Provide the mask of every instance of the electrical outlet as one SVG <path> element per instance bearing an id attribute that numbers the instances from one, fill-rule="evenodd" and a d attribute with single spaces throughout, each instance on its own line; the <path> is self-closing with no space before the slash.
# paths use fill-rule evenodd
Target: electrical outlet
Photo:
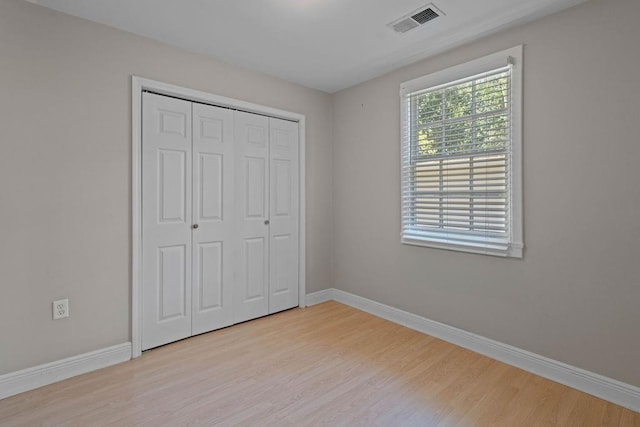
<path id="1" fill-rule="evenodd" d="M 63 318 L 69 317 L 69 303 L 68 299 L 53 301 L 52 305 L 53 311 L 53 319 L 55 320 Z"/>

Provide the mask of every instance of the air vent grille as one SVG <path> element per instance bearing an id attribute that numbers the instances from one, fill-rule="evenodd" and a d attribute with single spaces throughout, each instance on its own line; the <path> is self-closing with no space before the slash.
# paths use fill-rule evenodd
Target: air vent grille
<path id="1" fill-rule="evenodd" d="M 395 32 L 404 33 L 409 31 L 435 19 L 445 14 L 431 3 L 406 15 L 394 21 L 387 26 L 391 27 Z"/>
<path id="2" fill-rule="evenodd" d="M 423 24 L 436 18 L 440 15 L 430 7 L 422 11 L 411 16 L 411 18 L 420 24 Z"/>

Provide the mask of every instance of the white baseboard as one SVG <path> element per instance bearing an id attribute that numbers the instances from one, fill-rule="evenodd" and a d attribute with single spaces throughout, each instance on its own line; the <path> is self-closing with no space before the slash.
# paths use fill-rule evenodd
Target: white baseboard
<path id="1" fill-rule="evenodd" d="M 307 294 L 305 298 L 306 306 L 311 306 L 335 299 L 334 294 L 335 289 L 329 289 L 323 290 L 313 293 Z"/>
<path id="2" fill-rule="evenodd" d="M 0 399 L 2 399 L 72 377 L 93 371 L 126 361 L 131 359 L 131 342 L 121 344 L 82 354 L 57 361 L 10 373 L 0 376 Z"/>
<path id="3" fill-rule="evenodd" d="M 396 323 L 476 352 L 543 377 L 568 386 L 640 413 L 640 388 L 579 368 L 503 343 L 435 321 L 337 289 L 328 289 L 306 295 L 306 301 L 309 306 L 330 300 L 334 300 Z"/>

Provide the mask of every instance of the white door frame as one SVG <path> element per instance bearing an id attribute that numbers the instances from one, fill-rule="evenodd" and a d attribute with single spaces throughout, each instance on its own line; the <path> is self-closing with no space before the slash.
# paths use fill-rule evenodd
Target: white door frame
<path id="1" fill-rule="evenodd" d="M 299 126 L 299 272 L 299 307 L 305 307 L 306 284 L 305 279 L 305 229 L 305 203 L 305 115 L 286 111 L 186 88 L 148 79 L 132 76 L 132 229 L 131 266 L 131 277 L 132 289 L 131 296 L 132 358 L 141 356 L 142 337 L 141 333 L 142 319 L 142 249 L 141 196 L 142 128 L 142 94 L 145 90 L 164 95 L 171 96 L 191 101 L 214 105 L 298 122 Z"/>

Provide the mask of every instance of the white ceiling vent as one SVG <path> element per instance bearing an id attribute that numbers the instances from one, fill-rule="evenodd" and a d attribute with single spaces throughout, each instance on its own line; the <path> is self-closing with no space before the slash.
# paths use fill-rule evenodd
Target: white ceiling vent
<path id="1" fill-rule="evenodd" d="M 410 30 L 414 29 L 445 14 L 431 3 L 430 3 L 390 23 L 388 26 L 398 33 L 405 33 Z"/>

